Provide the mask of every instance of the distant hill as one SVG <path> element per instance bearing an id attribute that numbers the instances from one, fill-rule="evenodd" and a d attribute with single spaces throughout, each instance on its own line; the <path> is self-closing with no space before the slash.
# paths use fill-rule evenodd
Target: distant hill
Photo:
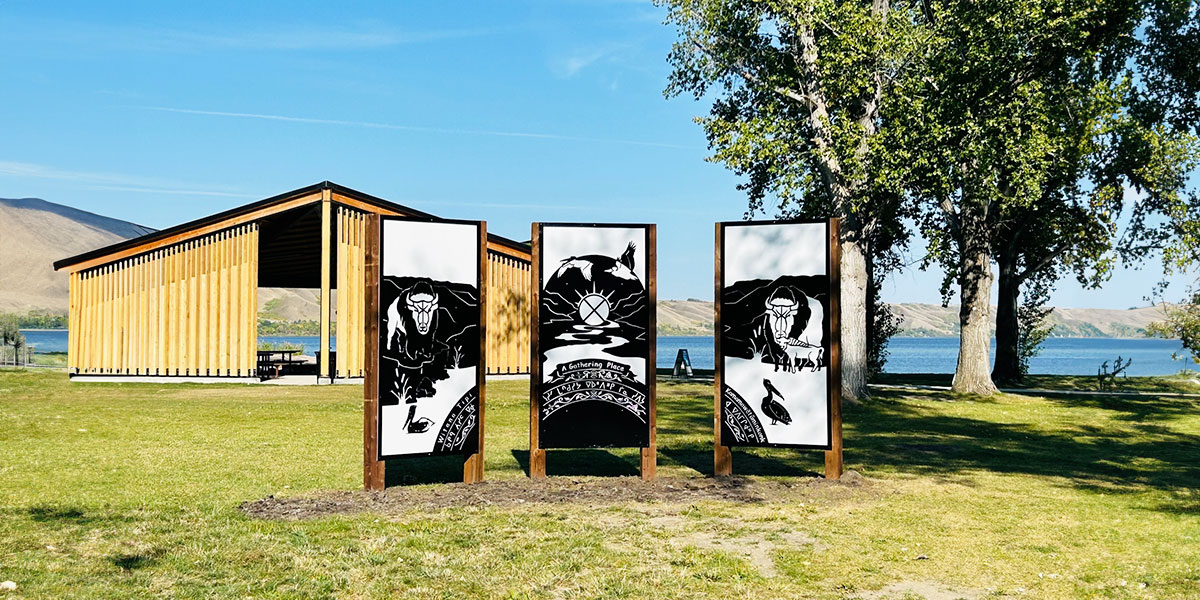
<path id="1" fill-rule="evenodd" d="M 1054 337 L 1088 337 L 1131 338 L 1146 337 L 1146 328 L 1149 323 L 1165 319 L 1160 305 L 1122 310 L 1106 309 L 1054 308 L 1049 317 L 1049 322 L 1055 326 L 1051 334 Z M 900 335 L 919 337 L 940 337 L 955 336 L 959 335 L 958 305 L 943 306 L 931 304 L 898 304 L 892 306 L 895 313 L 903 318 Z"/>
<path id="2" fill-rule="evenodd" d="M 65 313 L 68 305 L 68 274 L 54 272 L 51 262 L 154 231 L 150 228 L 34 198 L 18 199 L 0 199 L 0 312 L 24 312 L 39 311 Z"/>
<path id="3" fill-rule="evenodd" d="M 36 313 L 65 314 L 68 307 L 68 279 L 66 272 L 54 272 L 52 262 L 156 231 L 151 228 L 35 198 L 0 199 L 0 312 L 22 314 Z M 310 290 L 296 290 L 277 288 L 259 288 L 260 310 L 266 307 L 273 318 L 290 321 L 319 318 L 317 292 Z"/>
<path id="4" fill-rule="evenodd" d="M 1127 310 L 1056 308 L 1049 317 L 1055 328 L 1052 335 L 1056 337 L 1100 337 L 1129 338 L 1146 337 L 1145 328 L 1149 323 L 1164 319 L 1161 307 L 1143 307 Z M 958 305 L 944 306 L 929 304 L 896 304 L 891 307 L 903 319 L 899 335 L 917 337 L 955 337 L 959 334 Z M 691 299 L 659 301 L 659 334 L 664 335 L 712 335 L 712 302 Z"/>
<path id="5" fill-rule="evenodd" d="M 713 306 L 711 302 L 690 299 L 688 300 L 659 300 L 657 310 L 658 333 L 662 335 L 713 335 Z"/>

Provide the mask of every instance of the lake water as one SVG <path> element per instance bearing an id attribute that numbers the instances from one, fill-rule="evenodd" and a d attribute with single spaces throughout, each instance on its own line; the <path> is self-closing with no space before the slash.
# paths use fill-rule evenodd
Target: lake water
<path id="1" fill-rule="evenodd" d="M 1127 373 L 1132 376 L 1173 374 L 1184 368 L 1197 368 L 1189 359 L 1173 360 L 1172 353 L 1184 353 L 1178 340 L 1089 338 L 1050 338 L 1043 344 L 1041 355 L 1031 360 L 1031 372 L 1037 374 L 1094 375 L 1102 361 L 1112 362 L 1119 356 L 1134 359 Z M 957 362 L 958 338 L 919 338 L 897 337 L 889 345 L 890 355 L 885 371 L 895 373 L 952 373 Z M 709 337 L 659 336 L 657 347 L 657 367 L 672 368 L 678 349 L 687 349 L 694 369 L 712 369 L 714 364 L 713 340 Z M 28 343 L 41 352 L 61 352 L 66 350 L 67 335 L 65 330 L 24 330 Z M 263 336 L 258 339 L 262 342 L 297 344 L 304 347 L 304 353 L 311 354 L 318 346 L 318 336 Z"/>

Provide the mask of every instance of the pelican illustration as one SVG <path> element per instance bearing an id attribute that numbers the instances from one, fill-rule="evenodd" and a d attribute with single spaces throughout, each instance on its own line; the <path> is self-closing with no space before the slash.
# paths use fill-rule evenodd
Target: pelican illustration
<path id="1" fill-rule="evenodd" d="M 763 397 L 761 408 L 764 414 L 772 420 L 771 425 L 776 425 L 778 421 L 786 425 L 791 423 L 792 419 L 790 415 L 785 408 L 780 402 L 773 400 L 773 396 L 779 396 L 780 400 L 784 399 L 783 395 L 774 387 L 770 380 L 764 378 L 763 383 L 767 391 L 767 395 Z"/>

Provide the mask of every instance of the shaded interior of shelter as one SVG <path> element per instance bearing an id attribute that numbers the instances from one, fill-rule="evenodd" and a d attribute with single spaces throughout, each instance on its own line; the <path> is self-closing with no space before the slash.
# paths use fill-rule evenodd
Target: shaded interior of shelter
<path id="1" fill-rule="evenodd" d="M 259 220 L 259 255 L 258 288 L 310 289 L 318 294 L 321 286 L 321 203 L 314 203 L 264 217 Z M 319 365 L 314 354 L 314 360 L 296 360 L 294 364 L 281 365 L 276 373 L 274 368 L 259 373 L 260 379 L 275 379 L 277 375 L 285 380 L 293 376 L 317 377 Z M 330 323 L 336 323 L 335 304 L 338 261 L 335 252 L 330 253 Z M 336 219 L 332 219 L 330 237 L 336 241 Z M 310 315 L 305 315 L 305 319 L 320 320 L 319 308 Z M 315 349 L 305 347 L 305 355 L 313 355 Z M 330 346 L 337 337 L 331 333 Z"/>

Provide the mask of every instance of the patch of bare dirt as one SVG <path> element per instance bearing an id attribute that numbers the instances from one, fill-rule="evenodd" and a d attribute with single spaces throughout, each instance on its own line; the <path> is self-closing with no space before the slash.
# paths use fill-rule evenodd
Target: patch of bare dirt
<path id="1" fill-rule="evenodd" d="M 925 600 L 977 600 L 987 595 L 983 590 L 965 589 L 954 589 L 936 582 L 922 581 L 904 581 L 889 585 L 876 591 L 862 593 L 854 597 L 863 600 L 907 600 L 915 597 Z"/>
<path id="2" fill-rule="evenodd" d="M 773 535 L 769 530 L 756 530 L 735 537 L 727 534 L 711 531 L 695 531 L 673 536 L 675 542 L 681 545 L 689 545 L 704 550 L 716 550 L 740 556 L 745 559 L 765 577 L 775 577 L 777 572 L 772 554 L 776 549 L 793 549 L 808 548 L 814 551 L 822 551 L 826 549 L 825 545 L 809 534 L 801 531 L 790 531 Z"/>
<path id="3" fill-rule="evenodd" d="M 253 518 L 291 520 L 367 512 L 387 515 L 462 506 L 507 506 L 565 504 L 600 506 L 636 503 L 687 503 L 704 500 L 723 500 L 747 503 L 758 503 L 783 500 L 822 488 L 857 487 L 869 483 L 861 475 L 849 470 L 840 481 L 811 478 L 787 481 L 774 481 L 743 477 L 703 478 L 660 478 L 650 483 L 633 477 L 553 477 L 539 481 L 524 479 L 489 481 L 473 484 L 458 483 L 423 487 L 393 487 L 381 492 L 350 491 L 346 490 L 320 492 L 296 497 L 278 498 L 271 496 L 260 500 L 243 503 L 239 509 Z"/>

